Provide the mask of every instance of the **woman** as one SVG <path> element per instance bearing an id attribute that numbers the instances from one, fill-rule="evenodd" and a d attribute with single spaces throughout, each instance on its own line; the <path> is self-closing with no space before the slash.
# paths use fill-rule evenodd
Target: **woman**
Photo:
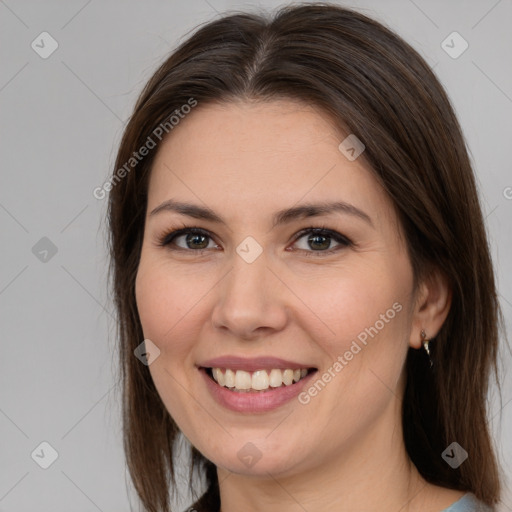
<path id="1" fill-rule="evenodd" d="M 496 364 L 500 314 L 488 245 L 474 178 L 461 131 L 445 92 L 422 58 L 403 40 L 375 21 L 353 11 L 326 3 L 283 8 L 270 20 L 250 14 L 229 15 L 205 25 L 181 45 L 156 71 L 138 100 L 119 149 L 109 200 L 113 288 L 118 312 L 123 394 L 125 451 L 132 480 L 146 511 L 169 511 L 168 491 L 175 485 L 173 455 L 181 432 L 192 445 L 191 483 L 195 468 L 209 487 L 193 510 L 422 511 L 492 510 L 500 496 L 500 476 L 487 425 L 485 402 L 489 377 Z"/>

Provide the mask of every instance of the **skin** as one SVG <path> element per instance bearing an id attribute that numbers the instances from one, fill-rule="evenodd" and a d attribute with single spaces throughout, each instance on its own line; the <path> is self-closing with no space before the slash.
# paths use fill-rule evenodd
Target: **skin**
<path id="1" fill-rule="evenodd" d="M 450 291 L 440 275 L 433 274 L 414 291 L 412 270 L 404 238 L 392 204 L 364 162 L 364 154 L 351 163 L 337 147 L 345 137 L 322 112 L 294 101 L 246 102 L 200 105 L 175 128 L 159 149 L 149 182 L 147 215 L 141 258 L 136 280 L 136 299 L 144 334 L 160 348 L 160 356 L 148 367 L 165 406 L 189 441 L 218 467 L 222 512 L 255 511 L 440 511 L 461 497 L 461 492 L 426 484 L 410 461 L 404 448 L 401 426 L 401 399 L 404 383 L 404 362 L 409 347 L 421 349 L 421 328 L 432 338 L 439 331 L 450 307 Z M 267 413 L 241 413 L 227 410 L 212 399 L 196 364 L 220 355 L 255 356 L 268 355 L 305 363 L 325 372 L 363 330 L 373 325 L 397 302 L 403 307 L 307 405 L 295 400 Z M 271 218 L 275 211 L 307 202 L 348 201 L 371 217 L 372 226 L 359 217 L 340 212 L 297 220 L 272 228 Z M 153 209 L 170 198 L 209 207 L 224 219 L 227 225 L 195 219 L 169 211 L 148 215 Z M 354 245 L 344 246 L 327 237 L 326 250 L 308 242 L 309 233 L 296 240 L 295 236 L 302 228 L 323 227 L 346 236 Z M 212 233 L 205 245 L 182 236 L 165 248 L 158 242 L 169 230 L 197 226 Z M 240 257 L 235 248 L 249 235 L 264 249 L 252 264 Z M 260 450 L 261 458 L 249 468 L 236 455 L 250 441 Z M 337 246 L 340 250 L 327 256 L 321 253 Z M 208 247 L 199 255 L 193 243 Z"/>

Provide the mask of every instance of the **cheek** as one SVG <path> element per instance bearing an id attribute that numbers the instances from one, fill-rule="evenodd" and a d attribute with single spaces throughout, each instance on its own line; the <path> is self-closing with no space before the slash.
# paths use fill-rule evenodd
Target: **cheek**
<path id="1" fill-rule="evenodd" d="M 190 395 L 184 390 L 191 389 L 190 379 L 191 355 L 194 344 L 196 327 L 201 325 L 200 320 L 193 315 L 199 310 L 193 307 L 204 293 L 203 286 L 191 280 L 192 276 L 187 277 L 171 269 L 160 261 L 142 256 L 136 279 L 135 292 L 138 312 L 145 339 L 149 339 L 156 344 L 160 351 L 159 357 L 148 367 L 155 386 L 166 408 L 181 429 L 187 431 L 191 430 L 190 418 L 203 417 L 204 411 L 196 401 L 190 399 Z"/>
<path id="2" fill-rule="evenodd" d="M 195 317 L 201 308 L 197 308 L 198 302 L 208 291 L 208 282 L 202 282 L 198 276 L 188 275 L 168 267 L 165 263 L 142 258 L 136 278 L 136 296 L 137 308 L 145 337 L 150 339 L 158 345 L 161 351 L 168 352 L 175 354 L 186 350 L 196 328 L 199 332 L 200 326 L 199 319 Z M 183 329 L 187 330 L 187 336 L 183 336 Z"/>
<path id="3" fill-rule="evenodd" d="M 343 444 L 364 431 L 379 417 L 399 393 L 398 389 L 405 356 L 407 352 L 407 340 L 411 276 L 406 272 L 399 274 L 377 265 L 371 270 L 367 268 L 345 274 L 340 273 L 338 279 L 319 280 L 319 287 L 308 287 L 307 304 L 315 314 L 307 317 L 312 319 L 309 325 L 302 327 L 313 333 L 313 321 L 316 327 L 315 342 L 324 349 L 325 358 L 323 371 L 305 392 L 301 398 L 306 416 L 310 414 L 311 425 L 324 421 L 324 433 Z M 305 288 L 299 292 L 306 294 Z"/>
<path id="4" fill-rule="evenodd" d="M 305 316 L 301 316 L 303 322 L 309 322 L 303 327 L 309 332 L 316 331 L 315 339 L 325 346 L 331 356 L 335 357 L 349 350 L 352 340 L 358 340 L 362 343 L 373 339 L 392 338 L 393 342 L 405 339 L 404 335 L 407 322 L 412 276 L 407 270 L 407 263 L 402 272 L 388 268 L 388 264 L 376 261 L 374 266 L 363 265 L 350 267 L 350 272 L 343 271 L 327 273 L 323 276 L 316 275 L 314 280 L 303 280 L 294 284 L 294 290 L 307 306 L 309 311 Z"/>
<path id="5" fill-rule="evenodd" d="M 312 319 L 302 327 L 309 332 L 315 332 L 315 342 L 322 347 L 325 355 L 324 363 L 328 372 L 318 376 L 330 390 L 323 395 L 322 405 L 317 400 L 317 407 L 325 407 L 325 417 L 331 417 L 329 411 L 336 416 L 340 413 L 343 423 L 354 421 L 352 428 L 357 429 L 358 421 L 364 422 L 364 417 L 368 415 L 368 421 L 382 410 L 397 390 L 408 345 L 409 320 L 411 306 L 410 302 L 412 283 L 412 274 L 407 261 L 397 258 L 393 261 L 375 261 L 374 265 L 351 266 L 350 272 L 339 272 L 337 277 L 324 278 L 317 281 L 318 286 L 304 286 L 297 294 L 307 298 L 306 303 L 314 315 L 308 313 L 305 318 Z M 346 419 L 345 412 L 349 410 L 359 411 L 363 404 L 366 411 L 358 418 Z M 312 401 L 323 386 L 321 382 L 315 390 L 310 388 Z"/>

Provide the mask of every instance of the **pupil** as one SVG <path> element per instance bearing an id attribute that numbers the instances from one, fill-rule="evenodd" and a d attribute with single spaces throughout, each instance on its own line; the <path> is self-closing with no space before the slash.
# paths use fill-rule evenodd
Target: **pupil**
<path id="1" fill-rule="evenodd" d="M 206 245 L 204 242 L 207 237 L 205 235 L 197 234 L 189 234 L 187 237 L 187 244 L 192 241 L 198 239 L 202 238 L 203 240 L 203 246 L 199 247 L 200 249 L 205 248 L 206 248 L 208 244 L 206 241 Z M 199 245 L 196 245 L 196 249 L 198 246 Z M 191 243 L 194 244 L 194 242 Z"/>
<path id="2" fill-rule="evenodd" d="M 320 243 L 320 247 L 317 246 L 317 248 L 321 248 L 326 249 L 329 247 L 330 243 L 328 237 L 327 237 L 323 235 L 314 235 L 310 237 L 309 240 L 312 244 L 316 244 L 318 243 L 314 240 L 322 239 L 324 240 L 324 244 L 322 245 L 321 241 Z"/>

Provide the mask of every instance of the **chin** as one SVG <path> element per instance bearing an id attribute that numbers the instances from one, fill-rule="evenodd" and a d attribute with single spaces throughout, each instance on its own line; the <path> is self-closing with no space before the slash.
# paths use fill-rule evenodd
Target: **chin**
<path id="1" fill-rule="evenodd" d="M 248 476 L 268 478 L 269 473 L 273 476 L 287 476 L 293 474 L 297 468 L 305 458 L 305 453 L 303 447 L 291 448 L 293 447 L 276 449 L 258 448 L 256 443 L 246 441 L 240 449 L 229 453 L 215 454 L 209 459 L 218 467 L 233 473 Z M 300 459 L 295 455 L 300 454 Z"/>

